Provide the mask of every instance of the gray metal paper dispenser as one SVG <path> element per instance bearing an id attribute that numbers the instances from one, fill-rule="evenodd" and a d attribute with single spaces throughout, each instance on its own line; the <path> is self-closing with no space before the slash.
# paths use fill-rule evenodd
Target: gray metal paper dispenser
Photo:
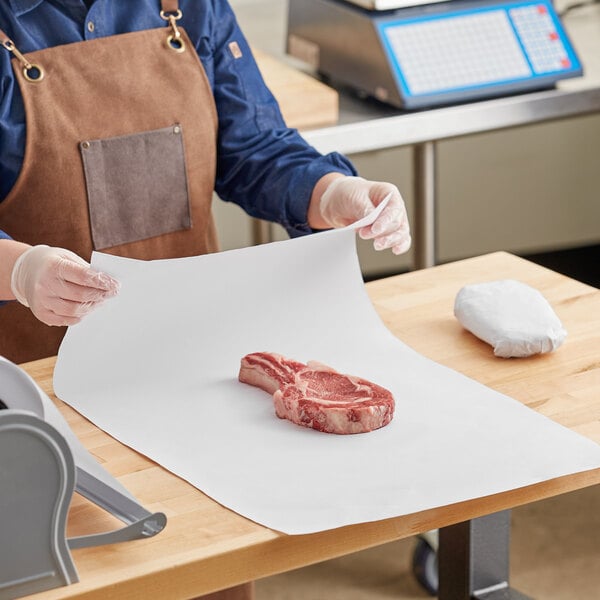
<path id="1" fill-rule="evenodd" d="M 78 577 L 69 549 L 107 544 L 154 536 L 166 526 L 166 516 L 162 513 L 151 513 L 141 506 L 130 493 L 99 464 L 77 439 L 53 403 L 32 378 L 11 362 L 0 356 L 0 558 L 0 600 L 7 600 L 76 582 Z M 126 526 L 117 530 L 67 539 L 65 533 L 68 509 L 74 490 L 120 519 Z"/>

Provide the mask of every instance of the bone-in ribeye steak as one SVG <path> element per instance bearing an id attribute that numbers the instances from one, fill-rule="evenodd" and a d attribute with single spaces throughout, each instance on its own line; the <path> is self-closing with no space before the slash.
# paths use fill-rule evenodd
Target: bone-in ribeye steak
<path id="1" fill-rule="evenodd" d="M 300 425 L 329 433 L 343 434 L 364 433 L 385 426 L 392 420 L 394 411 L 394 398 L 388 390 L 362 378 L 339 373 L 330 367 L 311 360 L 306 364 L 286 358 L 278 354 L 265 352 L 258 352 L 243 356 L 238 381 L 256 386 L 273 395 L 276 415 Z"/>

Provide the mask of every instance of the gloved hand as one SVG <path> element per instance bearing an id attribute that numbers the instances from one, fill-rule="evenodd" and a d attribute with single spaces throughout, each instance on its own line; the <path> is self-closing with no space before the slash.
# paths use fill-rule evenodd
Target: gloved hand
<path id="1" fill-rule="evenodd" d="M 404 203 L 398 188 L 393 184 L 382 182 L 372 182 L 360 177 L 345 176 L 335 179 L 330 183 L 321 197 L 320 204 L 320 212 L 324 221 L 332 227 L 341 227 L 349 225 L 367 215 L 391 193 L 390 201 L 377 218 L 370 226 L 360 228 L 358 233 L 362 239 L 373 239 L 374 250 L 382 250 L 391 248 L 394 254 L 400 254 L 410 249 L 411 239 L 408 220 Z"/>
<path id="2" fill-rule="evenodd" d="M 76 324 L 87 314 L 106 299 L 118 293 L 119 283 L 108 275 L 93 270 L 87 262 L 69 250 L 39 245 L 28 249 L 17 259 L 12 270 L 11 281 L 11 288 L 15 296 L 20 303 L 30 308 L 35 316 L 45 324 L 58 326 Z"/>

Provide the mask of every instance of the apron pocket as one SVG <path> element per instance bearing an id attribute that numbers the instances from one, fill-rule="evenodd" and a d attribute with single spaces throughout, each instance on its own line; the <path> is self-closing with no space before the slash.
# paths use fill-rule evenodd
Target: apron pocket
<path id="1" fill-rule="evenodd" d="M 192 227 L 187 186 L 182 126 L 177 124 L 166 128 L 122 136 L 81 142 L 80 146 L 86 182 L 93 246 L 96 251 Z"/>

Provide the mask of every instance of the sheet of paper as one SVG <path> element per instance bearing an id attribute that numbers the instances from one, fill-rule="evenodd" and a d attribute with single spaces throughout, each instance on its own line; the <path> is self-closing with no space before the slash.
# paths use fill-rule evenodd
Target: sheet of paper
<path id="1" fill-rule="evenodd" d="M 122 281 L 121 293 L 68 332 L 59 353 L 54 382 L 57 395 L 116 438 L 160 463 L 227 507 L 263 525 L 289 534 L 302 534 L 410 513 L 492 494 L 600 466 L 600 446 L 538 414 L 523 405 L 416 353 L 387 330 L 372 306 L 364 288 L 356 252 L 354 229 L 348 228 L 282 242 L 192 258 L 146 262 L 95 254 L 92 263 Z M 303 362 L 314 358 L 344 372 L 366 378 L 393 391 L 396 402 L 395 418 L 388 426 L 370 433 L 344 436 L 321 433 L 275 417 L 271 395 L 237 381 L 241 357 L 255 351 L 275 352 Z"/>

